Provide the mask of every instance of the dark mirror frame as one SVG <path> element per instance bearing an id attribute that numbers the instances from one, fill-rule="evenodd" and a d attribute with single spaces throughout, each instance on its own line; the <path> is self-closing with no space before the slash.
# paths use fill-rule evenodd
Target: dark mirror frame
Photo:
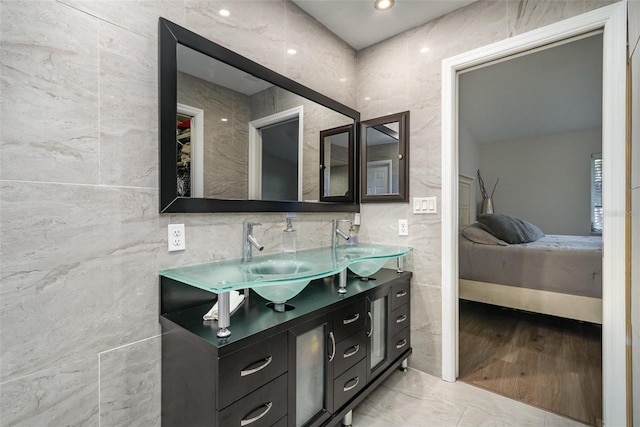
<path id="1" fill-rule="evenodd" d="M 177 45 L 181 44 L 252 75 L 349 117 L 354 120 L 353 129 L 358 133 L 359 112 L 328 97 L 275 72 L 230 50 L 163 18 L 159 18 L 159 157 L 160 213 L 249 212 L 359 212 L 359 207 L 355 182 L 357 168 L 353 167 L 349 195 L 339 201 L 319 202 L 223 199 L 179 197 L 177 193 L 177 157 L 175 120 L 177 112 Z M 355 153 L 356 147 L 352 147 L 353 160 L 357 158 Z"/>
<path id="2" fill-rule="evenodd" d="M 409 202 L 409 144 L 410 112 L 408 111 L 393 114 L 361 122 L 361 127 L 360 132 L 362 140 L 360 146 L 361 165 L 360 166 L 361 173 L 360 182 L 361 203 L 370 202 Z M 366 139 L 367 133 L 367 128 L 394 122 L 399 122 L 398 142 L 399 146 L 398 148 L 399 154 L 398 193 L 378 195 L 367 195 L 367 143 Z"/>
<path id="3" fill-rule="evenodd" d="M 354 145 L 355 141 L 354 136 L 354 127 L 347 125 L 331 129 L 320 131 L 320 172 L 319 177 L 320 181 L 320 200 L 328 202 L 350 202 L 354 197 L 353 193 L 357 186 L 355 184 L 355 171 L 356 163 L 354 157 L 355 149 Z M 348 170 L 348 194 L 341 196 L 324 196 L 325 190 L 324 181 L 324 175 L 327 169 L 326 167 L 325 150 L 325 138 L 329 136 L 345 133 L 346 131 L 348 134 L 348 161 L 349 165 Z"/>

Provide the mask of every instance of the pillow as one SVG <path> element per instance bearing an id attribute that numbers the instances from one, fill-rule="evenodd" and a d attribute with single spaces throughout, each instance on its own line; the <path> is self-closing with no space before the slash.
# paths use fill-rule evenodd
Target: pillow
<path id="1" fill-rule="evenodd" d="M 502 241 L 480 227 L 479 223 L 475 223 L 465 228 L 462 231 L 463 236 L 469 240 L 475 243 L 487 245 L 495 245 L 508 246 L 508 243 Z"/>
<path id="2" fill-rule="evenodd" d="M 499 239 L 511 244 L 526 243 L 536 241 L 546 235 L 536 226 L 520 219 L 501 214 L 483 214 L 478 217 L 478 221 L 481 227 Z"/>

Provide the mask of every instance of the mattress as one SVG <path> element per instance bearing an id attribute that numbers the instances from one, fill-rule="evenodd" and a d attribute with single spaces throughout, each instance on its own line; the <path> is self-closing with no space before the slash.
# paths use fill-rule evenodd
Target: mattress
<path id="1" fill-rule="evenodd" d="M 535 242 L 502 246 L 473 243 L 460 234 L 459 257 L 459 268 L 460 278 L 477 281 L 590 297 L 602 298 L 602 238 L 598 236 L 580 236 L 548 235 Z"/>

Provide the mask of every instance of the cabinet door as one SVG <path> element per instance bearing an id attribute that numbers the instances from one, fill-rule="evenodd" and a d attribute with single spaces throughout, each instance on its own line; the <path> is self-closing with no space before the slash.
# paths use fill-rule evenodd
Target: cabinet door
<path id="1" fill-rule="evenodd" d="M 368 306 L 368 328 L 367 332 L 368 340 L 368 350 L 367 354 L 368 366 L 368 381 L 374 378 L 387 367 L 389 363 L 388 356 L 388 322 L 390 307 L 389 287 L 385 287 L 367 298 Z"/>
<path id="2" fill-rule="evenodd" d="M 332 371 L 332 362 L 335 357 L 335 338 L 331 328 L 331 317 L 323 316 L 314 320 L 296 327 L 290 330 L 289 345 L 289 406 L 288 423 L 290 427 L 312 426 L 321 425 L 330 417 L 333 408 Z"/>

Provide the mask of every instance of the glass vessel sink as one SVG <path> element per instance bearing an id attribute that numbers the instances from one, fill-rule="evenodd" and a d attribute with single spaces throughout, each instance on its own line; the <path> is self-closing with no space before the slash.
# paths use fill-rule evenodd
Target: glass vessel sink
<path id="1" fill-rule="evenodd" d="M 276 311 L 284 311 L 284 304 L 295 296 L 305 288 L 311 279 L 295 280 L 290 280 L 291 276 L 302 275 L 313 271 L 313 265 L 308 261 L 293 259 L 273 259 L 256 263 L 251 263 L 247 268 L 249 275 L 257 276 L 255 281 L 266 280 L 264 286 L 255 286 L 251 288 L 263 298 L 274 303 Z"/>
<path id="2" fill-rule="evenodd" d="M 358 276 L 364 279 L 374 274 L 384 266 L 389 259 L 396 258 L 388 256 L 389 252 L 389 246 L 384 246 L 363 245 L 363 246 L 343 247 L 337 248 L 337 253 L 349 259 L 348 269 Z"/>

